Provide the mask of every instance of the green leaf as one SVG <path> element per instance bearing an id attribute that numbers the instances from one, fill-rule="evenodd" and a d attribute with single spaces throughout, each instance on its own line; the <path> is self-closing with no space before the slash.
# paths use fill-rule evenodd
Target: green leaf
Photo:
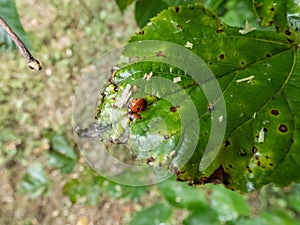
<path id="1" fill-rule="evenodd" d="M 64 193 L 68 195 L 69 198 L 72 203 L 76 203 L 78 201 L 83 199 L 84 203 L 85 201 L 87 205 L 95 205 L 99 203 L 101 192 L 101 187 L 105 181 L 106 180 L 102 177 L 97 175 L 93 170 L 89 169 L 86 169 L 81 175 L 78 179 L 72 179 L 66 183 L 63 189 Z"/>
<path id="2" fill-rule="evenodd" d="M 169 217 L 170 217 L 172 213 L 172 209 L 168 204 L 162 203 L 157 203 L 149 207 L 144 209 L 136 214 L 129 224 L 130 225 L 152 225 L 161 224 L 167 221 Z"/>
<path id="3" fill-rule="evenodd" d="M 207 209 L 202 209 L 198 211 L 193 212 L 193 213 L 183 220 L 183 224 L 186 225 L 197 225 L 201 224 L 210 225 L 219 225 L 221 224 L 217 218 L 218 216 L 215 212 L 215 211 L 209 208 L 205 208 Z"/>
<path id="4" fill-rule="evenodd" d="M 172 180 L 168 180 L 168 181 L 163 182 L 158 185 L 160 191 L 169 203 L 176 207 L 187 209 L 194 211 L 202 211 L 202 209 L 206 209 L 208 207 L 207 204 L 206 192 L 203 190 L 193 187 L 194 186 L 189 186 L 184 183 L 178 182 Z"/>
<path id="5" fill-rule="evenodd" d="M 222 221 L 227 221 L 234 220 L 241 216 L 249 216 L 249 206 L 247 201 L 245 197 L 238 193 L 224 188 L 223 186 L 219 185 L 209 185 L 208 188 L 212 192 L 210 198 L 211 203 L 211 207 L 217 212 L 218 216 L 218 218 Z"/>
<path id="6" fill-rule="evenodd" d="M 85 202 L 88 205 L 94 205 L 98 204 L 101 199 L 100 197 L 106 194 L 114 198 L 121 198 L 131 200 L 138 200 L 141 196 L 147 192 L 147 187 L 136 187 L 132 186 L 120 185 L 105 179 L 105 178 L 98 175 L 94 170 L 89 168 L 85 168 L 85 169 L 79 177 L 75 179 L 72 179 L 65 184 L 64 189 L 64 193 L 68 195 L 68 196 L 73 204 L 80 200 Z"/>
<path id="7" fill-rule="evenodd" d="M 186 72 L 166 63 L 161 63 L 151 59 L 158 58 L 167 59 L 175 53 L 163 43 L 160 50 L 149 45 L 148 50 L 129 47 L 125 49 L 124 54 L 128 61 L 120 65 L 120 69 L 114 74 L 112 83 L 105 89 L 102 101 L 99 107 L 98 123 L 113 124 L 114 137 L 130 137 L 127 143 L 133 147 L 132 151 L 138 161 L 154 159 L 153 165 L 160 166 L 167 166 L 175 148 L 179 142 L 182 127 L 178 119 L 185 115 L 190 115 L 191 122 L 194 118 L 190 114 L 191 105 L 187 107 L 180 107 L 172 113 L 172 103 L 136 92 L 133 97 L 144 97 L 149 104 L 145 111 L 141 112 L 142 120 L 128 121 L 127 103 L 122 107 L 115 107 L 116 100 L 126 89 L 126 85 L 135 85 L 137 80 L 141 79 L 151 71 L 153 82 L 158 78 L 165 78 L 172 82 L 175 77 L 180 77 L 182 81 L 178 83 L 189 96 L 197 110 L 201 125 L 197 148 L 188 164 L 178 171 L 174 170 L 177 175 L 177 179 L 194 183 L 221 182 L 231 189 L 243 191 L 250 191 L 258 189 L 265 184 L 273 182 L 279 185 L 287 185 L 293 181 L 300 182 L 300 175 L 296 171 L 300 169 L 299 156 L 296 149 L 299 149 L 299 98 L 298 94 L 300 85 L 297 43 L 291 36 L 275 32 L 232 27 L 226 25 L 214 14 L 198 5 L 189 7 L 172 7 L 152 19 L 152 23 L 145 27 L 136 36 L 132 37 L 131 42 L 146 40 L 168 41 L 177 44 L 201 57 L 207 64 L 217 78 L 226 103 L 227 116 L 212 118 L 213 112 L 218 112 L 219 99 L 208 102 L 202 90 Z M 224 117 L 227 122 L 223 145 L 217 157 L 210 163 L 208 154 L 204 152 L 210 136 L 210 131 L 213 121 L 219 121 L 221 125 Z M 188 156 L 188 150 L 197 138 L 193 135 L 189 140 L 189 146 L 179 154 L 183 157 Z M 153 91 L 161 91 L 163 86 L 160 81 L 148 88 Z M 150 151 L 140 151 L 155 146 L 156 141 L 162 144 Z M 214 105 L 211 112 L 208 108 L 209 103 Z M 220 135 L 216 133 L 211 135 L 216 138 Z M 121 123 L 116 122 L 122 117 Z M 183 62 L 188 62 L 187 57 Z M 177 52 L 178 57 L 182 56 Z"/>
<path id="8" fill-rule="evenodd" d="M 50 181 L 45 172 L 41 164 L 34 164 L 28 168 L 28 170 L 24 176 L 18 188 L 18 190 L 20 193 L 28 195 L 31 198 L 36 198 L 45 193 L 46 193 L 49 188 L 50 184 Z"/>
<path id="9" fill-rule="evenodd" d="M 143 27 L 151 20 L 149 19 L 155 16 L 161 11 L 167 8 L 169 6 L 166 4 L 161 0 L 150 0 L 152 1 L 146 0 L 137 0 L 135 8 L 135 19 L 139 27 Z"/>
<path id="10" fill-rule="evenodd" d="M 52 166 L 60 169 L 61 173 L 71 173 L 73 170 L 77 162 L 78 158 L 78 157 L 73 148 L 72 148 L 64 137 L 60 135 L 53 135 L 55 136 L 51 137 L 50 144 L 51 142 L 51 148 L 49 154 L 49 161 Z"/>
<path id="11" fill-rule="evenodd" d="M 260 216 L 260 217 L 255 220 L 256 224 L 269 225 L 277 224 L 294 225 L 299 223 L 300 222 L 293 218 L 285 212 L 280 210 L 272 209 L 271 209 L 264 211 Z"/>
<path id="12" fill-rule="evenodd" d="M 24 30 L 22 25 L 21 24 L 15 3 L 15 1 L 11 0 L 0 0 L 0 14 L 1 16 L 11 28 L 28 47 L 28 39 L 27 35 Z M 0 49 L 6 49 L 15 47 L 14 43 L 3 28 L 1 26 L 0 29 Z"/>
<path id="13" fill-rule="evenodd" d="M 121 12 L 123 13 L 128 6 L 132 4 L 135 0 L 116 0 L 116 2 Z"/>
<path id="14" fill-rule="evenodd" d="M 276 29 L 280 32 L 284 32 L 287 28 L 287 11 L 286 0 L 275 1 L 273 0 L 254 0 L 254 4 L 256 11 L 258 15 L 261 20 L 261 26 L 265 27 L 275 25 Z"/>

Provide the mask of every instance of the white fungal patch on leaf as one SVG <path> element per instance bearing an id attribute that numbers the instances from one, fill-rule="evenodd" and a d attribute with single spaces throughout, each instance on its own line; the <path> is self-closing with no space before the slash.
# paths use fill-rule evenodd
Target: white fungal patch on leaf
<path id="1" fill-rule="evenodd" d="M 265 139 L 265 134 L 263 126 L 259 132 L 258 143 L 263 143 Z"/>
<path id="2" fill-rule="evenodd" d="M 148 73 L 145 73 L 143 79 L 147 80 L 148 81 L 152 78 L 153 74 L 152 70 L 151 72 L 147 74 Z"/>
<path id="3" fill-rule="evenodd" d="M 247 21 L 246 20 L 245 28 L 241 30 L 239 30 L 239 33 L 243 35 L 251 32 L 257 28 L 255 28 L 250 26 L 249 22 Z"/>
<path id="4" fill-rule="evenodd" d="M 174 79 L 173 77 L 173 82 L 176 83 L 177 83 L 181 81 L 182 81 L 181 77 L 175 77 Z"/>
<path id="5" fill-rule="evenodd" d="M 131 96 L 132 96 L 132 92 L 131 85 L 129 84 L 127 84 L 121 96 L 118 96 L 116 99 L 115 106 L 119 108 L 123 108 L 126 104 Z"/>
<path id="6" fill-rule="evenodd" d="M 251 76 L 244 78 L 236 80 L 236 83 L 246 82 L 249 83 L 256 77 L 253 75 L 252 75 Z"/>
<path id="7" fill-rule="evenodd" d="M 188 41 L 187 41 L 185 45 L 186 48 L 188 48 L 192 49 L 193 47 L 193 43 L 192 43 Z"/>

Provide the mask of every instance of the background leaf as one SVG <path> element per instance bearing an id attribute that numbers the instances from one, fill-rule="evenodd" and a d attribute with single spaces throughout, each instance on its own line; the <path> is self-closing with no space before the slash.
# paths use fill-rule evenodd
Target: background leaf
<path id="1" fill-rule="evenodd" d="M 121 12 L 123 13 L 125 9 L 135 1 L 136 0 L 116 0 L 116 2 Z"/>
<path id="2" fill-rule="evenodd" d="M 150 18 L 151 18 L 158 14 L 159 12 L 168 7 L 168 5 L 161 0 L 150 0 L 152 1 L 146 0 L 139 0 L 136 2 L 135 9 L 135 18 L 137 23 L 139 27 L 142 27 L 146 25 L 150 20 Z"/>
<path id="3" fill-rule="evenodd" d="M 206 194 L 204 190 L 202 191 L 197 188 L 190 186 L 189 186 L 184 183 L 178 182 L 173 180 L 170 180 L 163 182 L 158 185 L 160 191 L 169 203 L 176 207 L 187 209 L 194 211 L 202 211 L 202 209 L 206 209 L 207 207 L 207 199 Z"/>
<path id="4" fill-rule="evenodd" d="M 19 186 L 19 192 L 27 195 L 31 198 L 36 198 L 45 193 L 48 189 L 50 185 L 50 181 L 45 172 L 41 164 L 35 164 L 29 167 L 27 172 L 24 176 Z"/>
<path id="5" fill-rule="evenodd" d="M 27 35 L 22 26 L 19 17 L 14 0 L 0 0 L 0 15 L 25 44 L 26 44 L 27 47 L 29 43 Z M 11 39 L 6 32 L 6 30 L 5 32 L 1 26 L 0 28 L 0 49 L 6 49 L 15 47 L 15 45 Z"/>
<path id="6" fill-rule="evenodd" d="M 72 148 L 64 137 L 60 135 L 55 135 L 50 139 L 51 147 L 49 154 L 49 160 L 50 164 L 54 167 L 59 168 L 62 173 L 71 173 L 73 170 L 77 162 L 78 158 L 78 157 L 73 148 Z"/>
<path id="7" fill-rule="evenodd" d="M 129 224 L 130 225 L 152 225 L 161 224 L 167 221 L 169 217 L 170 217 L 172 213 L 172 209 L 171 208 L 168 204 L 162 203 L 157 203 L 149 207 L 144 209 L 136 214 L 136 215 L 131 221 Z"/>

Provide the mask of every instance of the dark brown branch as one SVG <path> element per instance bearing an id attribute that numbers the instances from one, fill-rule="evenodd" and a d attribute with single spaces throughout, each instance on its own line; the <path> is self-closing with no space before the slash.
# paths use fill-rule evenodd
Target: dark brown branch
<path id="1" fill-rule="evenodd" d="M 39 61 L 33 57 L 22 41 L 20 39 L 15 33 L 9 26 L 2 18 L 0 15 L 0 24 L 3 28 L 9 35 L 19 49 L 21 53 L 25 58 L 27 61 L 29 68 L 37 70 L 41 70 L 42 68 L 42 67 Z"/>

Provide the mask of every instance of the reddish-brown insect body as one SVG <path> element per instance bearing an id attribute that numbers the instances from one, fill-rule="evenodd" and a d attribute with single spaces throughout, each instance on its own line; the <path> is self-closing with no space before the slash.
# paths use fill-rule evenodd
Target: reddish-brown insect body
<path id="1" fill-rule="evenodd" d="M 141 120 L 142 119 L 141 115 L 140 115 L 137 113 L 130 113 L 128 116 L 129 119 L 132 120 L 136 119 L 137 120 Z"/>
<path id="2" fill-rule="evenodd" d="M 145 110 L 147 106 L 147 103 L 145 99 L 143 98 L 138 98 L 134 99 L 129 102 L 129 106 L 130 112 L 135 113 L 141 112 Z"/>

